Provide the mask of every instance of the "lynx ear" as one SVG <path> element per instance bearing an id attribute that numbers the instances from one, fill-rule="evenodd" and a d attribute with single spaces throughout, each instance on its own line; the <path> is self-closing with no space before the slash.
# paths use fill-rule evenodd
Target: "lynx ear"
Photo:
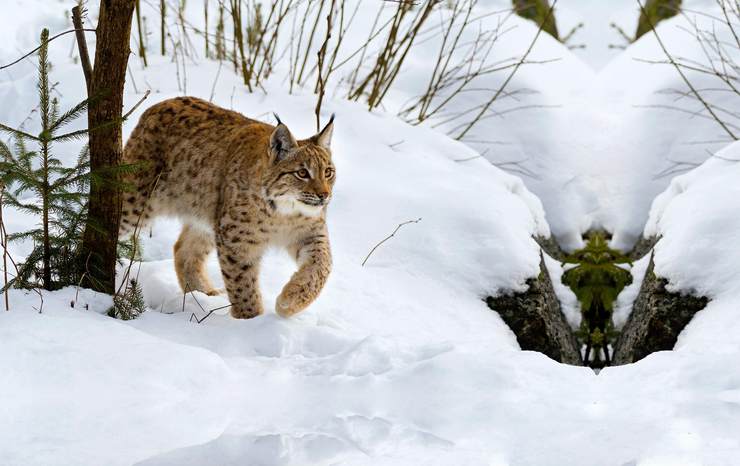
<path id="1" fill-rule="evenodd" d="M 273 132 L 270 139 L 270 152 L 274 161 L 278 162 L 286 158 L 298 145 L 296 140 L 291 133 L 287 126 L 278 120 L 278 125 Z"/>
<path id="2" fill-rule="evenodd" d="M 329 121 L 325 127 L 316 135 L 312 138 L 316 144 L 325 148 L 328 149 L 330 148 L 331 141 L 333 130 L 333 124 L 335 116 L 336 115 L 332 114 Z"/>

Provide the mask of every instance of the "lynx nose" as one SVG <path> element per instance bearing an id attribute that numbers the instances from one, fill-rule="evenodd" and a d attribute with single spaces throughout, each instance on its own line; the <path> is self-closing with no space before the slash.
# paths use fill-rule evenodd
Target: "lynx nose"
<path id="1" fill-rule="evenodd" d="M 323 192 L 319 192 L 316 194 L 319 199 L 323 202 L 324 201 L 328 198 L 329 194 L 329 192 L 327 191 L 321 191 Z"/>

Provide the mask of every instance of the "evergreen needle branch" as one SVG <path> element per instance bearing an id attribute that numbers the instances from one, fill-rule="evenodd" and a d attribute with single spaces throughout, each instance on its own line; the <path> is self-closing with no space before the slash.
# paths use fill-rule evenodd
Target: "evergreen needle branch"
<path id="1" fill-rule="evenodd" d="M 394 231 L 388 236 L 375 245 L 370 251 L 362 262 L 361 266 L 364 266 L 370 257 L 375 251 L 377 248 L 387 241 L 394 237 L 397 232 L 404 226 L 413 223 L 419 223 L 422 219 L 421 217 L 415 220 L 409 220 L 398 224 Z"/>
<path id="2" fill-rule="evenodd" d="M 0 131 L 4 131 L 14 135 L 19 135 L 25 138 L 27 138 L 35 141 L 39 141 L 39 138 L 28 133 L 22 131 L 18 129 L 11 128 L 1 123 L 0 124 Z"/>

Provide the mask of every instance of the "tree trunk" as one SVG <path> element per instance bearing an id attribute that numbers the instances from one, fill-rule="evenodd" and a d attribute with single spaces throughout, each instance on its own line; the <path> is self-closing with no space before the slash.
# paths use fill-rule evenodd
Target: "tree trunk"
<path id="1" fill-rule="evenodd" d="M 42 168 L 44 175 L 42 194 L 42 218 L 43 240 L 43 253 L 42 262 L 43 266 L 42 275 L 43 288 L 47 290 L 52 290 L 51 263 L 51 251 L 49 229 L 50 226 L 49 221 L 49 188 L 50 184 L 49 175 L 49 161 L 48 142 L 42 142 L 42 153 L 43 159 Z M 44 122 L 44 133 L 47 134 L 48 126 Z"/>
<path id="2" fill-rule="evenodd" d="M 92 130 L 108 122 L 106 127 L 90 132 L 90 158 L 91 170 L 96 176 L 95 182 L 91 183 L 88 220 L 83 240 L 81 258 L 85 275 L 84 285 L 99 291 L 110 294 L 114 293 L 117 241 L 120 217 L 121 195 L 117 171 L 122 155 L 122 116 L 124 84 L 130 47 L 130 36 L 135 0 L 101 0 L 96 43 L 96 48 L 90 95 L 97 98 L 90 106 L 88 113 L 88 125 Z"/>

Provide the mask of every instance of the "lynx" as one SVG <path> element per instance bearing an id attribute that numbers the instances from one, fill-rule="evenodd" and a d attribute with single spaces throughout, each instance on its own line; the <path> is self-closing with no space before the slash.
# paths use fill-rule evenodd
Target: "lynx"
<path id="1" fill-rule="evenodd" d="M 165 100 L 145 111 L 125 146 L 123 158 L 125 164 L 137 164 L 146 168 L 124 177 L 133 190 L 124 194 L 120 235 L 137 232 L 154 217 L 164 215 L 180 218 L 185 225 L 174 247 L 174 262 L 179 283 L 184 291 L 198 290 L 213 296 L 218 293 L 206 274 L 205 266 L 208 255 L 215 247 L 231 306 L 231 315 L 236 318 L 252 318 L 264 312 L 258 281 L 261 257 L 269 246 L 284 247 L 297 262 L 298 268 L 276 300 L 276 312 L 285 318 L 303 310 L 316 299 L 328 278 L 332 262 L 325 218 L 335 179 L 330 147 L 334 118 L 317 134 L 307 139 L 297 141 L 280 119 L 275 127 L 193 97 Z"/>

